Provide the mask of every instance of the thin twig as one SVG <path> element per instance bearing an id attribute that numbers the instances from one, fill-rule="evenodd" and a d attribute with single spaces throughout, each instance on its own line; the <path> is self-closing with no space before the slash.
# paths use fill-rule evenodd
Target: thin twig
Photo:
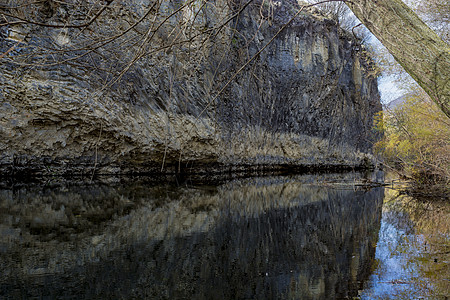
<path id="1" fill-rule="evenodd" d="M 61 24 L 48 24 L 34 21 L 30 20 L 11 14 L 5 12 L 1 12 L 2 15 L 17 19 L 25 23 L 30 24 L 31 24 L 43 27 L 58 28 L 85 28 L 91 25 L 104 11 L 114 0 L 107 0 L 107 4 L 104 5 L 91 20 L 86 23 L 77 25 Z"/>
<path id="2" fill-rule="evenodd" d="M 9 49 L 5 52 L 0 55 L 0 59 L 1 59 L 16 48 L 17 45 L 19 45 L 19 42 L 18 42 L 15 44 Z"/>

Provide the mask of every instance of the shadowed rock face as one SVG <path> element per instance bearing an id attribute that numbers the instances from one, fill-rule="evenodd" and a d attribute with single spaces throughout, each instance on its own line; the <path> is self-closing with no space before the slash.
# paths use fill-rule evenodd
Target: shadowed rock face
<path id="1" fill-rule="evenodd" d="M 0 173 L 24 172 L 31 174 L 77 174 L 92 173 L 94 169 L 99 173 L 162 172 L 220 171 L 225 168 L 237 170 L 245 166 L 261 167 L 292 166 L 360 166 L 369 156 L 372 141 L 376 138 L 372 132 L 372 116 L 381 109 L 376 79 L 369 74 L 370 66 L 357 42 L 324 17 L 313 13 L 303 13 L 275 38 L 273 42 L 216 97 L 218 93 L 241 66 L 270 40 L 299 8 L 295 1 L 283 1 L 282 5 L 260 7 L 257 0 L 218 31 L 219 23 L 239 10 L 239 1 L 207 3 L 202 9 L 184 8 L 170 18 L 170 13 L 180 8 L 178 1 L 165 1 L 153 11 L 148 9 L 154 2 L 143 0 L 138 3 L 123 1 L 109 7 L 89 31 L 27 26 L 11 28 L 0 35 L 0 53 L 8 51 L 20 38 L 17 32 L 30 37 L 19 44 L 3 58 L 0 67 Z M 89 33 L 108 37 L 128 28 L 147 13 L 151 12 L 127 35 L 121 36 L 88 55 L 80 57 L 80 46 L 91 43 Z M 71 6 L 55 4 L 42 18 L 51 25 L 71 16 L 72 23 L 85 16 L 82 6 L 76 14 L 67 14 Z M 158 28 L 145 45 L 131 42 L 153 26 Z M 39 49 L 55 48 L 72 51 L 50 55 Z M 71 58 L 73 62 L 40 67 L 22 64 L 38 64 L 60 62 Z M 191 36 L 190 42 L 167 46 L 185 36 Z M 130 65 L 137 53 L 146 54 Z M 214 34 L 202 34 L 210 28 Z"/>
<path id="2" fill-rule="evenodd" d="M 355 173 L 344 178 L 339 175 L 253 178 L 208 186 L 177 186 L 134 182 L 129 184 L 89 185 L 29 186 L 15 189 L 3 188 L 0 192 L 0 252 L 0 297 L 8 299 L 32 297 L 117 299 L 122 298 L 161 299 L 330 299 L 356 296 L 370 273 L 380 222 L 384 189 L 358 190 L 351 187 L 330 188 L 316 183 L 347 182 L 355 181 Z M 47 218 L 40 218 L 44 210 Z"/>

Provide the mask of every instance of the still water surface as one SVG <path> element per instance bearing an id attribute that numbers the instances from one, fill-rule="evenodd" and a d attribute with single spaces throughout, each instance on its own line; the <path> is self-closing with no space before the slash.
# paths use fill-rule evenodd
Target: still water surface
<path id="1" fill-rule="evenodd" d="M 146 179 L 89 183 L 64 183 L 13 185 L 3 184 L 0 189 L 0 299 L 358 299 L 415 298 L 432 296 L 444 300 L 448 289 L 448 222 L 435 232 L 417 229 L 413 208 L 398 200 L 387 199 L 385 187 L 364 188 L 353 185 L 362 174 L 346 174 L 310 175 L 238 179 L 212 184 L 184 181 L 162 183 Z M 440 215 L 428 214 L 434 224 L 448 215 L 448 208 L 437 206 Z"/>

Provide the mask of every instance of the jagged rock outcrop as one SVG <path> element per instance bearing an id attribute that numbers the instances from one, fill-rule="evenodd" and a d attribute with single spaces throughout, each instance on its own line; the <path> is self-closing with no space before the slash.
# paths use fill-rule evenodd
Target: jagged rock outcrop
<path id="1" fill-rule="evenodd" d="M 109 173 L 241 170 L 249 166 L 256 169 L 284 166 L 359 166 L 369 161 L 371 145 L 375 137 L 372 128 L 372 116 L 381 109 L 376 81 L 365 53 L 355 39 L 343 31 L 332 21 L 316 13 L 304 12 L 285 28 L 260 55 L 245 68 L 226 86 L 227 81 L 260 49 L 265 45 L 299 8 L 296 1 L 271 2 L 254 2 L 245 7 L 240 1 L 207 1 L 202 5 L 192 2 L 143 0 L 139 1 L 109 2 L 103 6 L 93 1 L 72 11 L 77 1 L 62 3 L 48 0 L 34 4 L 36 13 L 22 19 L 38 16 L 38 22 L 52 27 L 21 23 L 2 27 L 0 46 L 1 59 L 0 70 L 0 173 L 7 174 L 24 171 L 28 174 L 74 174 Z M 73 28 L 98 14 L 97 19 L 86 28 Z"/>

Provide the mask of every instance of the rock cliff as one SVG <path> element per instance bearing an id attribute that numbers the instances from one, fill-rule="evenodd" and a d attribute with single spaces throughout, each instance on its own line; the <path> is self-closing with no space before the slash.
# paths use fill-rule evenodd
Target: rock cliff
<path id="1" fill-rule="evenodd" d="M 7 299 L 36 298 L 40 297 L 67 298 L 82 295 L 86 298 L 108 299 L 338 299 L 355 297 L 371 272 L 375 256 L 375 247 L 380 227 L 384 188 L 365 189 L 354 186 L 353 181 L 363 179 L 357 172 L 342 176 L 334 175 L 248 178 L 244 180 L 233 180 L 217 186 L 163 185 L 147 182 L 92 184 L 55 184 L 50 188 L 46 185 L 0 187 L 0 290 L 0 297 Z M 341 188 L 331 187 L 330 182 L 341 182 Z"/>
<path id="2" fill-rule="evenodd" d="M 276 168 L 282 166 L 337 167 L 357 167 L 368 162 L 374 135 L 372 128 L 373 115 L 381 109 L 376 79 L 371 72 L 371 63 L 361 45 L 349 34 L 343 31 L 331 20 L 316 12 L 304 11 L 278 34 L 279 29 L 301 8 L 296 1 L 141 1 L 84 1 L 83 6 L 76 0 L 63 2 L 47 0 L 18 9 L 20 2 L 1 9 L 10 23 L 1 25 L 0 38 L 0 173 L 55 174 L 125 173 L 138 172 L 186 172 Z M 241 68 L 267 44 L 266 48 L 247 65 Z"/>

